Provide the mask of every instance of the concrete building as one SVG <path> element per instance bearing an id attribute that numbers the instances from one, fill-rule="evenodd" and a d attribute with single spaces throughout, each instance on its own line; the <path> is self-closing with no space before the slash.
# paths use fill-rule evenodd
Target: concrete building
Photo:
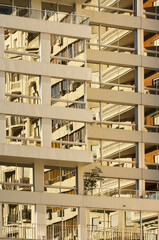
<path id="1" fill-rule="evenodd" d="M 0 130 L 0 239 L 37 239 L 60 240 L 159 240 L 159 132 L 159 27 L 158 23 L 159 15 L 159 0 L 59 0 L 0 0 Z"/>

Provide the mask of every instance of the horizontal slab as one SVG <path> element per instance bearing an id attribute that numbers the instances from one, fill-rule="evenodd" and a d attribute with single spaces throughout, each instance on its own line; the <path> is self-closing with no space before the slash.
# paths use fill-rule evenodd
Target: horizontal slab
<path id="1" fill-rule="evenodd" d="M 23 116 L 44 118 L 53 119 L 70 120 L 78 122 L 92 122 L 93 120 L 93 118 L 91 110 L 81 109 L 70 108 L 58 107 L 49 106 L 43 105 L 28 104 L 9 102 L 0 102 L 0 112 L 1 114 L 10 115 L 14 115 Z"/>
<path id="2" fill-rule="evenodd" d="M 63 36 L 65 36 L 82 39 L 83 38 L 87 39 L 91 38 L 91 27 L 86 25 L 71 24 L 58 22 L 41 20 L 39 19 L 34 19 L 15 16 L 7 15 L 0 14 L 0 27 L 4 28 L 15 29 L 25 31 L 36 32 L 40 32 L 58 35 Z"/>
<path id="3" fill-rule="evenodd" d="M 87 129 L 88 139 L 97 139 L 97 140 L 101 139 L 111 141 L 126 142 L 130 143 L 131 142 L 135 143 L 136 142 L 141 142 L 141 132 L 137 131 L 133 131 L 117 129 L 105 128 L 90 126 L 88 126 Z"/>
<path id="4" fill-rule="evenodd" d="M 99 88 L 87 88 L 87 100 L 90 101 L 95 102 L 93 101 L 102 102 L 113 103 L 127 105 L 143 105 L 148 106 L 159 107 L 159 95 L 147 94 L 135 92 L 118 91 L 105 89 Z"/>
<path id="5" fill-rule="evenodd" d="M 141 66 L 141 56 L 132 54 L 120 53 L 113 52 L 107 51 L 87 49 L 87 61 L 90 62 L 94 62 L 106 64 L 119 65 L 134 67 L 137 66 Z"/>
<path id="6" fill-rule="evenodd" d="M 27 61 L 11 59 L 0 58 L 1 65 L 0 66 L 0 71 L 10 72 L 14 72 L 31 75 L 39 75 L 51 77 L 69 79 L 69 80 L 73 79 L 74 80 L 91 81 L 92 78 L 91 69 L 83 67 L 69 66 L 57 64 L 46 63 Z"/>
<path id="7" fill-rule="evenodd" d="M 151 19 L 141 18 L 141 28 L 145 30 L 145 31 L 148 30 L 146 31 L 151 31 L 158 32 L 159 30 L 158 20 Z"/>
<path id="8" fill-rule="evenodd" d="M 135 66 L 141 67 L 145 67 L 154 69 L 158 69 L 159 63 L 159 59 L 155 58 L 156 57 L 151 57 L 139 55 L 130 54 L 113 52 L 107 51 L 97 50 L 87 49 L 87 61 L 90 62 L 100 63 L 107 64 L 124 66 L 129 67 L 137 67 Z"/>
<path id="9" fill-rule="evenodd" d="M 99 139 L 110 141 L 114 141 L 131 143 L 131 142 L 135 143 L 140 142 L 152 144 L 159 144 L 159 133 L 146 132 L 142 131 L 134 131 L 118 129 L 104 128 L 92 126 L 88 126 L 87 129 L 87 133 L 88 139 L 94 139 L 101 140 Z"/>
<path id="10" fill-rule="evenodd" d="M 159 107 L 159 95 L 154 95 L 156 94 L 152 95 L 154 94 L 142 94 L 141 98 L 142 96 L 141 104 L 146 105 L 144 106 L 148 106 Z"/>
<path id="11" fill-rule="evenodd" d="M 144 143 L 153 144 L 157 144 L 158 146 L 159 142 L 159 133 L 149 132 L 143 132 L 142 135 L 142 140 Z"/>
<path id="12" fill-rule="evenodd" d="M 149 180 L 154 181 L 159 181 L 159 176 L 158 171 L 151 170 L 151 169 L 135 168 L 114 167 L 104 166 L 100 166 L 100 168 L 102 172 L 99 176 L 111 178 L 116 178 L 125 179 Z M 90 172 L 92 168 L 93 170 L 95 167 L 95 165 L 91 164 L 90 164 L 83 167 L 83 172 Z"/>
<path id="13" fill-rule="evenodd" d="M 92 88 L 88 88 L 87 91 L 87 97 L 88 101 L 99 101 L 103 102 L 114 103 L 128 105 L 134 105 L 141 104 L 141 95 L 140 93 L 130 92 L 119 91 L 103 89 Z"/>
<path id="14" fill-rule="evenodd" d="M 91 163 L 93 162 L 93 156 L 92 152 L 79 150 L 60 149 L 56 149 L 49 147 L 43 147 L 23 146 L 11 144 L 0 144 L 0 158 L 1 162 L 10 162 L 30 163 L 34 163 L 34 161 L 43 160 L 44 164 L 49 166 L 50 164 L 53 166 L 79 166 Z"/>
<path id="15" fill-rule="evenodd" d="M 106 25 L 112 27 L 117 27 L 129 29 L 133 29 L 140 28 L 141 22 L 141 18 L 139 17 L 125 16 L 127 15 L 114 14 L 105 12 L 101 12 L 95 11 L 86 10 L 80 9 L 82 10 L 78 11 L 79 14 L 87 16 L 90 18 L 90 23 L 92 24 L 99 25 L 97 24 Z"/>
<path id="16" fill-rule="evenodd" d="M 90 209 L 90 208 L 101 209 L 107 209 L 122 210 L 129 209 L 127 210 L 150 211 L 155 212 L 159 211 L 159 205 L 157 204 L 157 200 L 151 199 L 146 199 L 124 198 L 119 198 L 117 197 L 115 198 L 103 196 L 85 196 L 81 195 L 61 194 L 57 194 L 42 192 L 27 192 L 0 190 L 0 202 L 3 203 L 10 203 L 31 204 L 35 204 L 48 206 L 57 206 L 78 207 L 82 207 Z"/>

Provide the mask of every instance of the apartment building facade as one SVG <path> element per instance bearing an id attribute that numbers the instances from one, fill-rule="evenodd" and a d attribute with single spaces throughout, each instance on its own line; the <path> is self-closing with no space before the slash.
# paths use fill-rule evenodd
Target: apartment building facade
<path id="1" fill-rule="evenodd" d="M 0 124 L 1 128 L 0 143 L 0 239 L 37 239 L 60 240 L 109 240 L 154 240 L 159 239 L 159 176 L 158 172 L 159 164 L 159 58 L 159 0 L 89 0 L 85 1 L 77 0 L 62 0 L 58 1 L 50 0 L 0 0 Z"/>

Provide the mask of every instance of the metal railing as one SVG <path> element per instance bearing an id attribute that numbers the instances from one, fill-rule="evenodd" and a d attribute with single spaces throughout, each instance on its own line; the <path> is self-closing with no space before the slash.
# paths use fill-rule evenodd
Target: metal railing
<path id="1" fill-rule="evenodd" d="M 129 123 L 119 122 L 119 121 L 117 122 L 113 121 L 115 122 L 111 121 L 100 121 L 94 120 L 93 123 L 90 124 L 96 124 L 107 125 L 108 127 L 109 128 L 113 128 L 111 127 L 115 128 L 126 127 L 124 128 L 125 130 L 127 126 L 128 128 L 128 130 L 135 130 L 136 124 L 134 123 Z"/>
<path id="2" fill-rule="evenodd" d="M 53 105 L 57 103 L 64 103 L 60 106 L 65 107 L 63 106 L 68 107 L 72 107 L 73 104 L 74 108 L 80 108 L 85 109 L 86 105 L 86 102 L 85 101 L 73 100 L 58 98 L 51 98 L 51 105 Z"/>
<path id="3" fill-rule="evenodd" d="M 91 81 L 91 88 L 93 84 L 94 85 L 100 85 L 100 88 L 107 86 L 108 86 L 110 90 L 111 87 L 112 90 L 125 91 L 128 89 L 130 89 L 129 91 L 129 93 L 131 89 L 131 92 L 134 92 L 136 88 L 134 85 L 129 85 L 117 83 L 106 82 L 102 81 L 104 82 Z"/>
<path id="4" fill-rule="evenodd" d="M 33 191 L 33 184 L 22 183 L 14 182 L 9 183 L 7 182 L 0 182 L 0 189 L 5 190 L 11 190 L 22 191 L 26 191 L 24 190 L 29 191 Z"/>
<path id="5" fill-rule="evenodd" d="M 144 47 L 144 52 L 148 55 L 146 56 L 155 57 L 159 57 L 159 51 L 157 51 L 157 47 L 156 50 L 149 50 L 145 48 Z M 154 46 L 156 47 L 158 46 Z"/>
<path id="6" fill-rule="evenodd" d="M 97 8 L 101 11 L 116 13 L 120 14 L 123 13 L 128 13 L 131 15 L 129 16 L 134 16 L 134 12 L 135 12 L 134 10 L 121 8 L 117 7 L 105 6 L 101 4 L 100 5 L 96 4 L 83 3 L 82 6 L 85 7 L 90 7 Z"/>
<path id="7" fill-rule="evenodd" d="M 29 96 L 21 94 L 22 95 L 18 94 L 10 94 L 6 93 L 5 96 L 7 101 L 9 101 L 11 97 L 12 98 L 18 98 L 18 102 L 22 103 L 27 102 L 25 103 L 30 103 L 30 101 L 32 101 L 36 104 L 40 104 L 41 102 L 41 98 L 39 97 L 33 96 Z"/>
<path id="8" fill-rule="evenodd" d="M 67 194 L 67 193 L 69 194 L 73 194 L 73 195 L 77 194 L 77 188 L 73 186 L 68 186 L 64 185 L 66 186 L 58 185 L 50 185 L 46 184 L 48 185 L 44 185 L 44 190 L 47 192 L 51 193 L 64 194 L 62 193 Z"/>
<path id="9" fill-rule="evenodd" d="M 39 138 L 35 139 L 37 138 L 33 138 L 29 137 L 31 138 L 24 137 L 10 136 L 6 136 L 6 140 L 7 144 L 16 143 L 14 144 L 26 145 L 37 146 L 41 146 L 41 141 L 43 141 Z"/>
<path id="10" fill-rule="evenodd" d="M 133 198 L 136 198 L 151 199 L 155 199 L 158 200 L 159 198 L 159 191 L 145 191 L 129 189 L 117 188 L 99 188 L 97 187 L 95 188 L 84 189 L 84 195 L 93 196 L 98 196 L 115 197 Z"/>
<path id="11" fill-rule="evenodd" d="M 151 132 L 155 132 L 158 133 L 159 131 L 159 126 L 157 125 L 144 125 L 145 131 Z"/>
<path id="12" fill-rule="evenodd" d="M 84 62 L 85 64 L 85 59 L 79 59 L 74 57 L 70 57 L 69 59 L 69 57 L 65 57 L 55 56 L 51 54 L 51 58 L 50 56 L 51 60 L 51 61 L 55 59 L 55 60 L 59 60 L 59 64 L 63 65 L 67 65 L 68 63 L 72 61 L 73 62 L 77 62 L 81 63 L 82 66 Z"/>
<path id="13" fill-rule="evenodd" d="M 46 20 L 58 22 L 62 22 L 72 24 L 83 24 L 88 25 L 89 23 L 89 17 L 77 15 L 75 14 L 70 14 L 62 12 L 56 12 L 48 10 L 40 10 L 26 7 L 22 7 L 7 5 L 0 4 L 0 14 L 11 15 L 22 17 L 26 17 L 29 18 Z"/>
<path id="14" fill-rule="evenodd" d="M 86 145 L 88 145 L 84 142 L 78 142 L 70 141 L 56 140 L 52 140 L 51 143 L 52 143 L 52 147 L 55 148 L 69 149 L 72 148 L 70 149 L 82 150 L 86 150 Z"/>
<path id="15" fill-rule="evenodd" d="M 27 223 L 17 224 L 19 223 L 10 224 L 6 225 L 2 224 L 2 237 L 0 237 L 0 239 L 11 239 L 15 238 L 19 240 L 24 239 L 31 239 L 29 240 L 37 239 L 42 240 L 40 239 L 54 240 L 61 239 L 65 240 L 72 239 L 78 239 L 78 232 L 80 229 L 78 226 L 70 225 L 65 226 L 61 221 L 61 224 L 55 223 L 54 225 L 48 218 L 48 223 L 49 225 L 40 224 L 32 223 Z"/>
<path id="16" fill-rule="evenodd" d="M 14 223 L 15 224 L 2 225 L 2 235 L 3 239 L 8 239 L 9 236 L 9 238 L 24 239 L 37 239 L 36 236 L 36 226 L 35 224 L 21 225 Z"/>
<path id="17" fill-rule="evenodd" d="M 136 161 L 130 160 L 131 161 L 126 160 L 118 159 L 120 158 L 116 159 L 112 159 L 104 158 L 99 157 L 99 158 L 94 157 L 94 159 L 93 157 L 94 162 L 98 163 L 99 162 L 103 162 L 101 163 L 105 166 L 114 166 L 130 168 L 136 168 Z"/>
<path id="18" fill-rule="evenodd" d="M 13 50 L 9 49 L 11 50 L 4 50 L 5 56 L 5 58 L 14 59 L 20 60 L 35 61 L 35 60 L 39 62 L 40 58 L 40 56 L 41 55 L 27 52 L 21 52 Z"/>
<path id="19" fill-rule="evenodd" d="M 152 12 L 144 11 L 144 15 L 146 18 L 157 19 L 155 20 L 159 19 L 159 13 L 157 11 L 155 12 L 156 11 Z M 158 9 L 154 7 L 154 11 L 155 10 L 157 10 Z"/>
<path id="20" fill-rule="evenodd" d="M 154 86 L 150 87 L 144 87 L 145 93 L 148 94 L 152 94 L 159 95 L 159 89 L 156 87 L 152 87 Z"/>
<path id="21" fill-rule="evenodd" d="M 140 229 L 139 228 L 135 229 L 129 229 L 129 230 L 125 228 L 126 229 L 122 229 L 115 227 L 110 228 L 104 227 L 100 227 L 96 225 L 92 226 L 87 226 L 87 240 L 98 240 L 102 239 L 107 240 L 123 240 L 121 239 L 128 240 L 137 240 L 141 239 L 150 240 L 158 239 L 158 234 L 147 230 L 148 231 L 140 231 Z"/>
<path id="22" fill-rule="evenodd" d="M 131 54 L 129 53 L 133 54 L 135 52 L 135 48 L 126 47 L 118 46 L 110 44 L 101 44 L 91 43 L 87 43 L 88 46 L 94 46 L 99 47 L 99 50 L 114 51 L 115 49 L 115 51 L 117 50 L 119 52 L 127 53 Z"/>

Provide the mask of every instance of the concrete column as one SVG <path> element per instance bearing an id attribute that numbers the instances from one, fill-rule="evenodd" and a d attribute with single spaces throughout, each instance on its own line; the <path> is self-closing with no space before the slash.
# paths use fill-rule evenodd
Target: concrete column
<path id="1" fill-rule="evenodd" d="M 3 58 L 4 56 L 4 29 L 2 28 L 0 28 L 0 58 Z"/>
<path id="2" fill-rule="evenodd" d="M 0 101 L 5 101 L 5 74 L 4 72 L 0 72 Z M 4 58 L 4 29 L 0 28 L 0 58 Z"/>
<path id="3" fill-rule="evenodd" d="M 41 160 L 37 160 L 36 162 L 35 160 L 34 167 L 34 186 L 35 192 L 43 192 L 44 190 L 44 164 Z"/>
<path id="4" fill-rule="evenodd" d="M 37 223 L 36 228 L 36 239 L 46 239 L 46 207 L 43 205 L 36 205 L 36 225 Z"/>
<path id="5" fill-rule="evenodd" d="M 36 224 L 36 239 L 44 239 L 42 238 L 43 236 L 45 240 L 46 238 L 46 206 L 42 205 L 37 205 L 35 206 Z M 43 192 L 44 190 L 44 163 L 41 161 L 37 160 L 34 164 L 34 188 L 35 192 Z"/>
<path id="6" fill-rule="evenodd" d="M 46 207 L 43 205 L 37 205 L 35 206 L 36 216 L 36 238 L 39 239 L 43 239 L 42 237 L 46 238 Z M 43 192 L 44 190 L 44 165 L 42 161 L 37 160 L 34 164 L 34 184 L 35 192 Z"/>
<path id="7" fill-rule="evenodd" d="M 143 132 L 144 130 L 144 105 L 138 105 L 135 110 L 135 116 L 136 130 Z M 140 168 L 145 168 L 145 144 L 142 142 L 138 142 L 136 148 L 136 157 L 137 167 Z M 144 32 L 142 28 L 140 28 L 136 30 L 136 36 L 135 40 L 136 48 L 136 53 L 139 55 L 144 55 Z M 144 69 L 142 66 L 137 68 L 136 69 L 135 83 L 136 85 L 136 91 L 140 93 L 144 93 Z M 138 17 L 142 17 L 143 15 L 143 0 L 140 1 L 136 0 L 135 3 L 136 14 Z M 137 184 L 138 196 L 138 197 L 142 197 L 144 193 L 145 189 L 145 181 L 143 180 L 138 180 Z"/>
<path id="8" fill-rule="evenodd" d="M 50 106 L 51 104 L 51 79 L 48 77 L 41 76 L 40 89 L 41 87 L 41 101 L 42 105 Z M 52 125 L 52 121 L 51 119 L 43 118 L 41 120 L 41 130 L 42 146 L 45 147 L 51 147 L 51 141 Z"/>
<path id="9" fill-rule="evenodd" d="M 78 193 L 79 195 L 83 195 L 84 193 L 84 181 L 83 177 L 84 173 L 83 171 L 83 167 L 78 167 L 78 181 L 77 179 L 78 183 L 77 182 L 78 189 Z"/>
<path id="10" fill-rule="evenodd" d="M 31 0 L 31 8 L 36 9 L 41 9 L 41 0 Z"/>
<path id="11" fill-rule="evenodd" d="M 51 50 L 50 52 L 51 47 L 50 42 L 50 34 L 44 33 L 40 33 L 40 60 L 41 62 L 50 63 L 50 54 Z"/>
<path id="12" fill-rule="evenodd" d="M 41 0 L 31 0 L 30 7 L 31 9 L 30 14 L 31 18 L 41 19 L 42 18 L 41 7 Z M 38 10 L 40 11 L 37 11 Z"/>
<path id="13" fill-rule="evenodd" d="M 157 240 L 159 240 L 159 214 L 158 216 L 158 222 L 157 227 L 158 225 L 157 234 Z"/>
<path id="14" fill-rule="evenodd" d="M 5 72 L 0 72 L 0 102 L 5 101 Z"/>
<path id="15" fill-rule="evenodd" d="M 1 130 L 0 143 L 6 143 L 6 116 L 0 113 L 0 128 Z M 5 100 L 5 74 L 4 72 L 0 72 L 0 102 L 4 102 Z"/>
<path id="16" fill-rule="evenodd" d="M 81 240 L 87 240 L 87 209 L 85 208 L 79 208 L 78 221 L 78 236 L 79 234 L 78 239 Z"/>
<path id="17" fill-rule="evenodd" d="M 2 114 L 0 114 L 0 126 L 1 132 L 0 130 L 1 133 L 0 138 L 0 142 L 1 144 L 5 144 L 6 142 L 6 116 Z"/>
<path id="18" fill-rule="evenodd" d="M 140 17 L 141 16 L 143 16 L 143 0 L 136 0 L 134 1 L 135 7 L 134 5 L 135 9 L 136 15 Z"/>
<path id="19" fill-rule="evenodd" d="M 124 234 L 125 230 L 124 232 L 125 228 L 125 211 L 122 211 L 121 214 L 121 219 L 122 227 L 121 225 L 122 229 L 122 240 L 124 240 L 124 236 L 125 238 Z"/>
<path id="20" fill-rule="evenodd" d="M 2 203 L 0 203 L 0 239 L 2 236 Z"/>
<path id="21" fill-rule="evenodd" d="M 50 78 L 45 76 L 41 76 L 40 86 L 41 90 L 41 104 L 43 105 L 50 106 L 51 104 L 51 80 Z M 50 35 L 48 34 L 41 33 L 40 36 L 40 60 L 41 62 L 50 63 Z M 52 123 L 51 119 L 42 118 L 41 123 L 41 128 L 42 146 L 45 147 L 51 147 L 51 141 Z"/>
<path id="22" fill-rule="evenodd" d="M 82 4 L 80 3 L 76 3 L 76 7 L 75 11 L 76 9 L 76 14 L 79 15 L 81 14 L 82 8 Z"/>

